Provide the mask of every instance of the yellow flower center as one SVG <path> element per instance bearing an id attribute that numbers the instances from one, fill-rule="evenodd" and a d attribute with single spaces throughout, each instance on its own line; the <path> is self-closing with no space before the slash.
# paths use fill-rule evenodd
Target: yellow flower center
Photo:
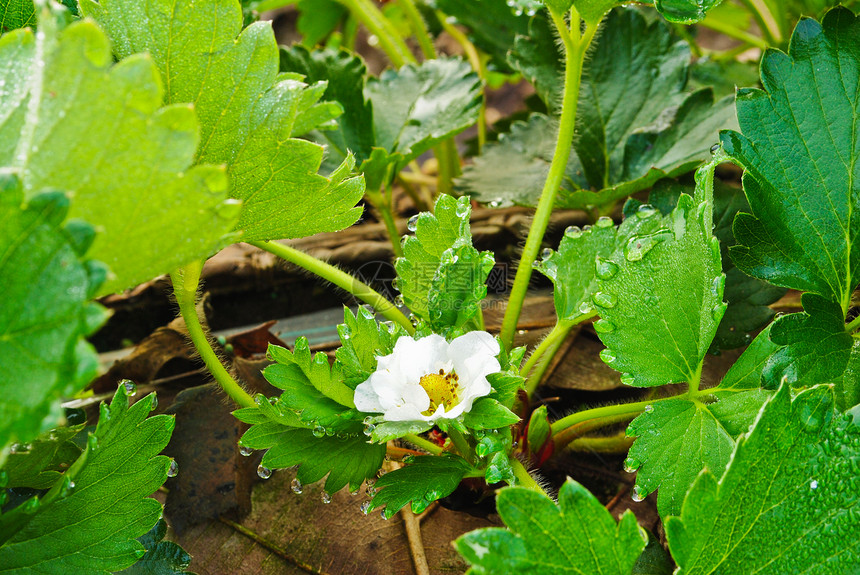
<path id="1" fill-rule="evenodd" d="M 438 373 L 428 374 L 421 377 L 419 384 L 427 393 L 430 400 L 430 404 L 428 409 L 422 412 L 422 415 L 429 416 L 433 414 L 440 405 L 445 405 L 446 412 L 459 403 L 459 378 L 455 372 L 447 374 L 441 368 Z"/>

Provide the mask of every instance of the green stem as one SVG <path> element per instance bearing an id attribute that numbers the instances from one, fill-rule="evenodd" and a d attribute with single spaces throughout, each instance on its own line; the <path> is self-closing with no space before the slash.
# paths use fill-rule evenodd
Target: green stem
<path id="1" fill-rule="evenodd" d="M 764 50 L 769 46 L 767 41 L 750 33 L 725 23 L 718 21 L 708 21 L 707 19 L 699 23 L 699 24 L 707 28 L 709 28 L 727 36 L 738 40 Z"/>
<path id="2" fill-rule="evenodd" d="M 453 179 L 460 174 L 460 160 L 456 145 L 454 138 L 450 138 L 439 143 L 433 148 L 434 154 L 437 159 L 438 168 L 437 181 L 437 196 L 440 194 L 446 194 L 451 195 L 453 191 Z"/>
<path id="3" fill-rule="evenodd" d="M 859 316 L 855 318 L 846 326 L 846 331 L 847 333 L 851 333 L 855 331 L 860 325 L 860 316 Z"/>
<path id="4" fill-rule="evenodd" d="M 268 241 L 254 241 L 248 243 L 315 274 L 353 295 L 357 298 L 371 306 L 385 318 L 400 325 L 410 334 L 414 333 L 414 328 L 406 316 L 395 306 L 380 294 L 353 276 L 317 258 L 284 244 Z"/>
<path id="5" fill-rule="evenodd" d="M 519 460 L 511 456 L 510 460 L 516 481 L 518 486 L 524 487 L 540 493 L 546 495 L 544 491 L 540 486 L 528 472 L 527 470 Z"/>
<path id="6" fill-rule="evenodd" d="M 337 0 L 342 4 L 363 23 L 368 30 L 378 38 L 381 47 L 396 68 L 400 68 L 407 63 L 412 63 L 416 61 L 414 57 L 397 30 L 393 25 L 375 5 L 371 0 Z"/>
<path id="7" fill-rule="evenodd" d="M 565 46 L 565 76 L 564 91 L 558 136 L 551 166 L 534 217 L 517 271 L 505 314 L 500 335 L 503 344 L 510 348 L 526 294 L 532 271 L 532 263 L 537 256 L 547 227 L 558 190 L 562 182 L 569 157 L 575 127 L 578 98 L 585 55 L 599 24 L 588 25 L 579 39 L 580 19 L 576 10 L 571 9 L 571 30 L 567 28 L 563 16 L 549 11 Z"/>
<path id="8" fill-rule="evenodd" d="M 634 438 L 628 436 L 623 432 L 614 435 L 602 437 L 582 437 L 572 440 L 565 448 L 575 451 L 583 451 L 605 453 L 626 453 L 634 442 Z"/>
<path id="9" fill-rule="evenodd" d="M 410 23 L 425 59 L 435 59 L 437 56 L 436 51 L 424 20 L 414 3 L 413 0 L 397 0 L 398 4 Z"/>
<path id="10" fill-rule="evenodd" d="M 606 406 L 582 411 L 569 415 L 552 423 L 551 432 L 557 448 L 562 448 L 573 439 L 575 435 L 583 432 L 583 430 L 576 430 L 576 434 L 564 433 L 568 430 L 591 420 L 608 420 L 618 418 L 623 419 L 643 412 L 647 406 L 659 401 L 658 399 Z"/>
<path id="11" fill-rule="evenodd" d="M 463 433 L 452 425 L 448 426 L 447 433 L 452 443 L 460 455 L 470 463 L 474 463 L 474 452 Z"/>
<path id="12" fill-rule="evenodd" d="M 439 455 L 443 452 L 443 448 L 430 441 L 415 434 L 408 434 L 403 436 L 404 440 L 434 455 Z"/>
<path id="13" fill-rule="evenodd" d="M 390 200 L 392 196 L 390 184 L 387 185 L 388 193 L 386 196 L 379 192 L 366 191 L 364 195 L 379 215 L 385 226 L 387 235 L 392 246 L 395 257 L 403 257 L 402 247 L 400 242 L 401 238 L 394 216 Z"/>
<path id="14" fill-rule="evenodd" d="M 540 369 L 539 367 L 534 377 L 529 376 L 542 357 L 549 352 L 550 354 L 541 366 L 547 366 L 571 330 L 578 322 L 572 322 L 560 320 L 534 350 L 520 371 L 521 377 L 528 377 L 525 388 L 527 393 L 531 395 L 537 387 L 546 368 Z"/>
<path id="15" fill-rule="evenodd" d="M 771 29 L 759 8 L 753 0 L 740 0 L 740 2 L 750 13 L 756 22 L 767 44 L 763 49 L 769 46 L 778 46 L 780 42 Z"/>
<path id="16" fill-rule="evenodd" d="M 195 307 L 200 276 L 203 265 L 202 260 L 188 264 L 183 268 L 170 274 L 172 280 L 175 296 L 181 315 L 185 321 L 190 338 L 201 358 L 216 381 L 233 401 L 242 407 L 256 407 L 253 399 L 233 378 L 225 368 L 210 344 L 209 340 L 197 314 Z"/>

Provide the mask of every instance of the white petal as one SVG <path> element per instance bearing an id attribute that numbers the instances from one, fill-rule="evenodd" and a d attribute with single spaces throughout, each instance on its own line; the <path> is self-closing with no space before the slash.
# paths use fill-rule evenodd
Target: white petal
<path id="1" fill-rule="evenodd" d="M 436 334 L 432 334 L 424 338 L 417 340 L 407 337 L 401 337 L 396 343 L 394 353 L 397 357 L 397 368 L 404 377 L 405 381 L 412 384 L 417 384 L 422 376 L 434 371 L 435 364 L 445 361 L 448 344 L 444 338 Z"/>
<path id="2" fill-rule="evenodd" d="M 370 379 L 360 384 L 355 388 L 354 400 L 355 406 L 359 411 L 367 413 L 382 413 L 384 409 L 379 400 L 378 396 L 374 390 L 371 383 L 372 375 Z"/>
<path id="3" fill-rule="evenodd" d="M 424 415 L 413 405 L 407 405 L 409 404 L 387 410 L 384 414 L 384 419 L 387 421 L 431 421 L 430 417 Z"/>

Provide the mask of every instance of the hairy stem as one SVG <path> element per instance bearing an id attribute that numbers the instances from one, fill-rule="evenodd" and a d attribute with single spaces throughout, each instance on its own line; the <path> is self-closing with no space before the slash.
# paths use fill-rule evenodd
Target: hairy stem
<path id="1" fill-rule="evenodd" d="M 223 365 L 211 345 L 206 332 L 201 323 L 195 307 L 200 276 L 203 265 L 202 260 L 187 265 L 183 268 L 170 274 L 173 285 L 175 297 L 181 314 L 186 324 L 190 338 L 201 358 L 215 380 L 233 401 L 242 407 L 255 407 L 256 404 L 251 396 L 236 382 Z"/>
<path id="2" fill-rule="evenodd" d="M 372 206 L 377 211 L 385 226 L 395 257 L 400 257 L 403 255 L 400 240 L 400 233 L 397 226 L 391 205 L 391 189 L 389 184 L 388 192 L 385 196 L 379 192 L 366 191 L 365 196 Z"/>
<path id="3" fill-rule="evenodd" d="M 538 386 L 551 360 L 562 344 L 573 327 L 580 322 L 570 322 L 563 320 L 559 320 L 548 335 L 539 344 L 532 353 L 520 371 L 520 375 L 527 378 L 525 389 L 530 396 Z M 546 354 L 546 360 L 539 364 L 538 363 Z M 537 367 L 534 373 L 531 371 Z"/>
<path id="4" fill-rule="evenodd" d="M 437 57 L 436 51 L 424 20 L 414 3 L 413 0 L 397 0 L 397 2 L 410 24 L 414 32 L 425 59 L 433 59 Z"/>
<path id="5" fill-rule="evenodd" d="M 575 451 L 582 451 L 602 453 L 626 453 L 634 442 L 634 438 L 627 436 L 623 431 L 614 435 L 601 437 L 581 437 L 573 440 L 567 445 L 567 449 Z"/>
<path id="6" fill-rule="evenodd" d="M 512 456 L 510 460 L 516 480 L 518 486 L 524 487 L 540 493 L 546 495 L 544 491 L 529 473 L 522 463 L 517 459 Z"/>
<path id="7" fill-rule="evenodd" d="M 371 0 L 337 0 L 343 5 L 363 23 L 368 30 L 378 38 L 380 46 L 395 67 L 399 68 L 408 63 L 414 63 L 415 59 L 411 52 L 394 26 L 382 13 Z"/>
<path id="8" fill-rule="evenodd" d="M 414 333 L 414 328 L 406 316 L 395 306 L 380 294 L 353 276 L 317 258 L 284 244 L 268 241 L 256 241 L 248 243 L 311 272 L 353 295 L 376 310 L 383 317 L 400 325 L 410 334 Z"/>
<path id="9" fill-rule="evenodd" d="M 402 437 L 402 439 L 434 455 L 438 455 L 443 452 L 443 448 L 430 441 L 415 434 L 407 434 Z"/>
<path id="10" fill-rule="evenodd" d="M 532 263 L 537 256 L 555 201 L 556 196 L 562 182 L 569 157 L 574 133 L 579 92 L 585 55 L 599 24 L 588 25 L 580 38 L 580 19 L 576 10 L 571 9 L 571 28 L 568 29 L 563 16 L 549 11 L 565 47 L 565 76 L 563 100 L 558 136 L 552 162 L 534 217 L 517 271 L 502 325 L 500 337 L 503 344 L 510 348 L 526 294 L 532 271 Z"/>

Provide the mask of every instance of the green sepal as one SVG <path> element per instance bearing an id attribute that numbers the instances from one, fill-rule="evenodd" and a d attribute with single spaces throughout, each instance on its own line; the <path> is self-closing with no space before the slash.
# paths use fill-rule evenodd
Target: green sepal
<path id="1" fill-rule="evenodd" d="M 418 434 L 428 430 L 433 427 L 433 423 L 421 421 L 393 421 L 389 422 L 383 422 L 374 426 L 371 435 L 373 442 L 383 444 L 390 440 L 402 437 L 408 434 Z"/>
<path id="2" fill-rule="evenodd" d="M 377 480 L 374 487 L 380 490 L 371 499 L 369 510 L 384 507 L 384 515 L 388 519 L 410 502 L 413 513 L 420 513 L 432 502 L 448 495 L 456 489 L 462 479 L 472 468 L 470 464 L 460 457 L 453 455 L 442 456 L 419 456 L 412 458 L 408 465 L 385 474 Z"/>
<path id="3" fill-rule="evenodd" d="M 551 435 L 551 430 L 548 418 L 546 405 L 542 405 L 533 411 L 530 417 L 527 436 L 528 446 L 531 453 L 535 454 L 539 452 Z"/>
<path id="4" fill-rule="evenodd" d="M 338 332 L 342 345 L 336 352 L 336 359 L 340 367 L 344 385 L 352 389 L 369 378 L 376 368 L 377 357 L 391 354 L 398 338 L 408 333 L 398 324 L 387 324 L 378 322 L 372 311 L 361 305 L 354 315 L 348 308 L 344 307 L 344 323 L 338 326 Z"/>
<path id="5" fill-rule="evenodd" d="M 476 430 L 481 429 L 495 429 L 515 424 L 519 422 L 520 418 L 497 400 L 489 397 L 476 399 L 470 411 L 465 414 L 463 418 L 463 423 L 467 428 Z"/>

